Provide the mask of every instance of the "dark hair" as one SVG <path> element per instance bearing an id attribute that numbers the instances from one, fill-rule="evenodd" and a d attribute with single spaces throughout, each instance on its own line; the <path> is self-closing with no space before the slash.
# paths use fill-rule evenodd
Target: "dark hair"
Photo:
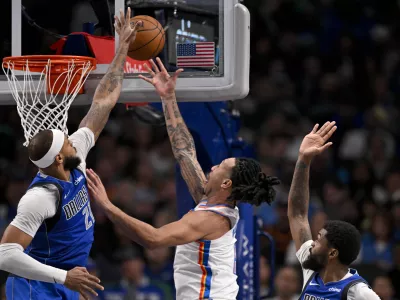
<path id="1" fill-rule="evenodd" d="M 34 161 L 40 160 L 49 150 L 52 144 L 53 136 L 53 132 L 50 130 L 43 130 L 35 135 L 30 141 L 28 147 L 29 158 Z"/>
<path id="2" fill-rule="evenodd" d="M 359 232 L 356 227 L 349 223 L 342 221 L 336 221 L 327 221 L 324 228 L 327 232 L 325 236 L 327 240 L 329 245 L 333 248 L 337 249 L 339 253 L 338 258 L 341 263 L 346 266 L 350 265 L 357 257 L 359 253 L 361 245 L 361 236 Z"/>
<path id="3" fill-rule="evenodd" d="M 262 203 L 265 202 L 269 204 L 273 202 L 277 193 L 272 187 L 281 183 L 276 177 L 267 176 L 262 172 L 260 164 L 253 159 L 247 158 L 236 158 L 235 165 L 232 170 L 231 181 L 232 179 L 232 192 L 228 199 L 229 200 L 234 200 L 249 203 L 258 206 Z"/>

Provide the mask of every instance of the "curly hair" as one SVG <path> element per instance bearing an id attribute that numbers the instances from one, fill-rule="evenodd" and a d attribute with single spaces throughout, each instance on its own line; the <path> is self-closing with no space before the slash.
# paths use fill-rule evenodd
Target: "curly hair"
<path id="1" fill-rule="evenodd" d="M 273 186 L 275 185 L 279 185 L 280 181 L 275 177 L 268 176 L 263 173 L 260 165 L 256 160 L 248 158 L 236 158 L 235 165 L 232 170 L 231 181 L 232 179 L 232 192 L 228 200 L 239 201 L 249 203 L 258 206 L 264 202 L 270 204 L 275 200 L 276 192 Z"/>
<path id="2" fill-rule="evenodd" d="M 341 263 L 346 266 L 350 265 L 357 257 L 360 251 L 361 245 L 361 236 L 359 232 L 356 227 L 349 223 L 342 221 L 327 221 L 324 228 L 327 232 L 325 236 L 328 242 L 329 246 L 338 250 L 339 253 L 338 258 Z"/>

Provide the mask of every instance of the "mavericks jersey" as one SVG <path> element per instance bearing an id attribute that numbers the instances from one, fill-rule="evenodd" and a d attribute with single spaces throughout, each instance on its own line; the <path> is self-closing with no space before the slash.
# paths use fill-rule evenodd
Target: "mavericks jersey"
<path id="1" fill-rule="evenodd" d="M 68 270 L 78 266 L 86 266 L 89 255 L 94 238 L 94 218 L 90 206 L 89 196 L 86 184 L 86 178 L 82 171 L 75 169 L 71 172 L 70 182 L 59 180 L 51 176 L 47 176 L 39 172 L 30 185 L 29 189 L 34 187 L 52 184 L 58 188 L 60 197 L 55 216 L 49 219 L 45 220 L 37 232 L 30 245 L 25 249 L 25 253 L 42 263 L 61 269 Z"/>
<path id="2" fill-rule="evenodd" d="M 304 287 L 303 291 L 299 300 L 347 300 L 347 294 L 350 288 L 359 283 L 367 283 L 362 277 L 358 275 L 357 271 L 353 269 L 348 270 L 353 275 L 336 282 L 324 283 L 317 272 L 312 275 Z"/>
<path id="3" fill-rule="evenodd" d="M 237 284 L 236 267 L 236 226 L 239 219 L 239 213 L 238 208 L 232 208 L 227 205 L 207 205 L 207 201 L 201 201 L 193 211 L 210 211 L 218 214 L 224 216 L 229 219 L 231 226 L 231 230 L 221 237 L 214 240 L 201 240 L 176 247 L 176 251 L 174 263 L 174 278 L 176 290 L 176 296 L 177 300 L 184 299 L 236 299 L 237 294 L 239 289 Z"/>

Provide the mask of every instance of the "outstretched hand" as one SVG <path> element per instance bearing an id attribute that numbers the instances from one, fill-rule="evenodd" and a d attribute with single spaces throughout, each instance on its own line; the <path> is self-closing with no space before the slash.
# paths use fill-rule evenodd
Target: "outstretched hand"
<path id="1" fill-rule="evenodd" d="M 105 207 L 109 204 L 111 203 L 108 197 L 107 193 L 103 184 L 99 176 L 91 169 L 87 169 L 86 172 L 87 178 L 87 183 L 90 195 L 92 200 L 93 200 L 99 205 L 104 208 Z"/>
<path id="2" fill-rule="evenodd" d="M 332 145 L 332 142 L 327 142 L 332 135 L 336 131 L 337 127 L 335 122 L 326 122 L 320 129 L 318 124 L 316 124 L 313 129 L 309 134 L 305 136 L 301 144 L 299 151 L 299 155 L 308 160 L 311 161 L 313 157 L 320 154 Z"/>
<path id="3" fill-rule="evenodd" d="M 146 77 L 142 75 L 139 75 L 139 79 L 140 78 L 151 84 L 155 87 L 156 91 L 160 97 L 167 100 L 169 96 L 174 95 L 175 91 L 176 83 L 178 77 L 181 72 L 183 72 L 183 69 L 179 69 L 171 76 L 170 76 L 162 62 L 160 58 L 156 58 L 158 65 L 158 67 L 151 58 L 150 62 L 152 67 L 151 69 L 146 63 L 144 66 L 146 70 L 151 76 L 151 78 Z"/>
<path id="4" fill-rule="evenodd" d="M 124 43 L 129 45 L 131 43 L 136 39 L 136 35 L 139 27 L 142 23 L 142 21 L 137 22 L 133 24 L 131 20 L 131 9 L 129 8 L 128 7 L 127 12 L 125 17 L 124 14 L 123 10 L 120 10 L 120 17 L 115 16 L 115 24 L 114 22 L 115 29 L 119 36 L 120 42 L 120 43 Z"/>

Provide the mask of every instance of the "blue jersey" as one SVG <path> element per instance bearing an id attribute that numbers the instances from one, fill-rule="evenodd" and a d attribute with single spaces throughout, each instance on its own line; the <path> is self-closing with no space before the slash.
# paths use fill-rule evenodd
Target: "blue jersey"
<path id="1" fill-rule="evenodd" d="M 368 284 L 362 277 L 358 275 L 357 271 L 353 269 L 350 269 L 350 273 L 353 275 L 345 279 L 335 282 L 324 283 L 317 272 L 312 275 L 306 284 L 299 299 L 300 300 L 346 300 L 348 291 L 351 287 L 357 284 L 362 282 L 368 285 Z"/>
<path id="2" fill-rule="evenodd" d="M 78 266 L 86 267 L 89 255 L 94 238 L 94 218 L 90 206 L 90 202 L 85 175 L 78 169 L 74 169 L 71 173 L 70 181 L 68 182 L 38 173 L 32 182 L 28 189 L 35 187 L 52 184 L 57 187 L 60 196 L 57 203 L 57 212 L 53 217 L 45 220 L 39 228 L 30 245 L 25 249 L 25 253 L 41 263 L 65 270 L 70 270 Z M 11 275 L 7 282 L 7 298 L 14 299 L 36 299 L 40 300 L 55 299 L 79 299 L 79 293 L 71 291 L 61 284 L 40 282 L 26 279 Z"/>
<path id="3" fill-rule="evenodd" d="M 58 205 L 56 215 L 52 218 L 46 220 L 38 230 L 30 245 L 26 248 L 25 252 L 33 258 L 43 263 L 60 269 L 69 270 L 77 266 L 86 266 L 92 244 L 94 240 L 94 218 L 90 206 L 89 196 L 86 184 L 86 177 L 80 170 L 76 169 L 71 172 L 71 177 L 69 182 L 64 181 L 48 176 L 43 175 L 39 173 L 32 182 L 29 188 L 50 184 L 54 184 L 59 190 L 61 196 Z"/>

